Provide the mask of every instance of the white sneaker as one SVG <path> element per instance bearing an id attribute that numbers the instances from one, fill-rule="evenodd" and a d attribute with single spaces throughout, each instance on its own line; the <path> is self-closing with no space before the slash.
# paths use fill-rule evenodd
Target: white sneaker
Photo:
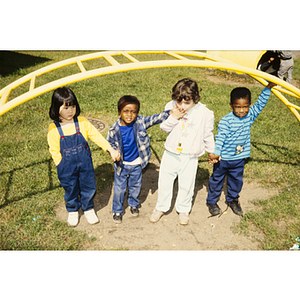
<path id="1" fill-rule="evenodd" d="M 68 221 L 69 226 L 73 226 L 73 227 L 77 225 L 79 220 L 79 216 L 78 211 L 74 211 L 76 212 L 69 212 Z"/>
<path id="2" fill-rule="evenodd" d="M 179 213 L 179 220 L 181 225 L 187 225 L 189 221 L 189 213 Z"/>
<path id="3" fill-rule="evenodd" d="M 99 222 L 100 222 L 94 210 L 95 209 L 92 209 L 88 211 L 84 211 L 84 214 L 89 224 L 95 224 Z"/>
<path id="4" fill-rule="evenodd" d="M 155 209 L 154 209 L 150 218 L 150 221 L 154 223 L 158 222 L 163 215 L 165 214 L 165 212 L 159 211 Z"/>

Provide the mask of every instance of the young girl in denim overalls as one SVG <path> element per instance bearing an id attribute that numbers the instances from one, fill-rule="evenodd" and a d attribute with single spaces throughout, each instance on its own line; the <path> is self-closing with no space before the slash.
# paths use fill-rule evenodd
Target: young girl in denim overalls
<path id="1" fill-rule="evenodd" d="M 108 151 L 114 161 L 120 159 L 120 155 L 118 151 L 114 150 L 106 140 L 94 126 L 86 119 L 82 117 L 78 117 L 80 113 L 80 108 L 75 95 L 69 88 L 61 87 L 54 91 L 52 98 L 52 103 L 49 112 L 50 118 L 55 121 L 49 127 L 47 139 L 48 139 L 49 149 L 57 169 L 58 178 L 65 191 L 66 208 L 69 213 L 68 222 L 70 226 L 77 226 L 79 218 L 78 209 L 82 209 L 87 220 L 91 225 L 100 222 L 94 210 L 94 203 L 93 199 L 96 191 L 95 177 L 91 153 L 87 140 L 89 138 L 105 151 Z"/>

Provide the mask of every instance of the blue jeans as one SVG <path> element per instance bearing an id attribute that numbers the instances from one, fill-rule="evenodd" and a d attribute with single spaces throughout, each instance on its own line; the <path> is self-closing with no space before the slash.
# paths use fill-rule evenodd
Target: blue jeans
<path id="1" fill-rule="evenodd" d="M 235 199 L 239 198 L 239 194 L 242 188 L 243 184 L 243 176 L 245 161 L 245 159 L 238 160 L 228 161 L 222 160 L 214 165 L 213 173 L 209 180 L 209 187 L 207 199 L 207 204 L 216 204 L 221 193 L 225 177 L 227 174 L 227 190 L 226 201 L 229 202 L 233 201 Z"/>
<path id="2" fill-rule="evenodd" d="M 128 165 L 123 165 L 123 168 L 119 177 L 115 169 L 114 182 L 114 186 L 113 205 L 112 209 L 113 213 L 122 213 L 123 209 L 124 197 L 128 185 L 128 194 L 127 201 L 129 206 L 133 207 L 137 207 L 140 203 L 138 197 L 140 193 L 141 188 L 142 176 L 142 169 L 141 165 L 136 165 L 132 166 Z"/>

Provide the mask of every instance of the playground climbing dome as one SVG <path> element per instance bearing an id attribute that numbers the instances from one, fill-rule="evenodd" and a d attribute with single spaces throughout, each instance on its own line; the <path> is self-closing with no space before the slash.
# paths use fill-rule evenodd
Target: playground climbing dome
<path id="1" fill-rule="evenodd" d="M 37 70 L 15 81 L 0 90 L 0 116 L 19 105 L 56 88 L 62 86 L 94 77 L 116 73 L 142 69 L 173 67 L 194 67 L 220 69 L 238 73 L 246 74 L 252 77 L 262 84 L 267 86 L 267 81 L 272 81 L 278 85 L 272 88 L 272 92 L 287 106 L 300 123 L 300 117 L 299 113 L 300 107 L 290 102 L 284 95 L 285 94 L 296 98 L 300 98 L 300 90 L 294 86 L 278 78 L 264 72 L 257 70 L 257 64 L 266 51 L 208 51 L 204 52 L 198 51 L 103 51 L 70 58 L 50 65 Z M 54 70 L 74 65 L 77 66 L 75 72 L 68 76 L 51 81 L 39 86 L 36 85 L 36 80 L 41 76 Z M 138 58 L 140 54 L 161 54 L 164 58 L 160 60 L 146 60 L 140 61 Z M 22 94 L 15 97 L 10 96 L 14 90 L 23 85 L 29 86 L 27 91 Z M 100 60 L 105 61 L 104 66 L 89 69 L 87 66 L 89 61 L 98 61 Z"/>

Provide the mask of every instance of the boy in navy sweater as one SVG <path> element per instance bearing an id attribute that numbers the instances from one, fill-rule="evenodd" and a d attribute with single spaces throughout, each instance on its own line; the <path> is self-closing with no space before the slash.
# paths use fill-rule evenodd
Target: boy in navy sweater
<path id="1" fill-rule="evenodd" d="M 209 180 L 209 187 L 207 199 L 207 206 L 212 216 L 219 215 L 221 211 L 217 203 L 219 197 L 224 183 L 225 175 L 227 175 L 227 188 L 226 203 L 232 210 L 235 214 L 239 215 L 243 214 L 238 198 L 243 184 L 243 175 L 245 162 L 245 158 L 250 157 L 250 130 L 253 123 L 264 107 L 267 103 L 271 93 L 271 88 L 277 85 L 270 82 L 261 93 L 256 103 L 251 108 L 251 93 L 246 87 L 239 87 L 232 90 L 231 94 L 230 107 L 234 110 L 221 119 L 218 126 L 218 133 L 215 138 L 216 138 L 214 154 L 210 156 L 210 162 L 214 163 L 213 173 Z"/>

